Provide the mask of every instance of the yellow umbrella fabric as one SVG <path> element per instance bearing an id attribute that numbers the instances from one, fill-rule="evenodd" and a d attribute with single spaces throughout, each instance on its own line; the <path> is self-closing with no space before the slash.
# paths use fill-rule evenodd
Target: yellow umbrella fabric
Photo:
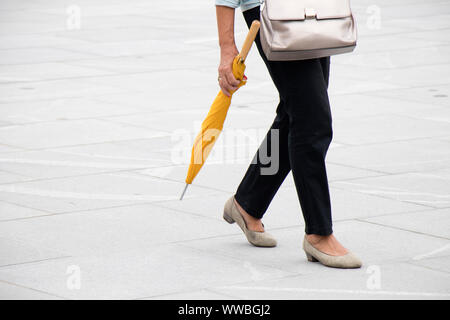
<path id="1" fill-rule="evenodd" d="M 183 197 L 188 185 L 191 184 L 203 165 L 222 130 L 227 113 L 231 103 L 232 96 L 236 90 L 232 91 L 230 97 L 226 96 L 221 90 L 217 95 L 208 113 L 201 126 L 201 130 L 195 138 L 191 154 L 191 160 L 185 182 L 186 182 L 186 186 L 180 198 L 180 201 Z M 233 59 L 232 72 L 236 79 L 240 80 L 239 88 L 246 84 L 247 79 L 244 73 L 246 67 L 244 62 L 259 28 L 259 23 L 256 19 L 252 24 L 252 25 L 240 53 Z"/>
<path id="2" fill-rule="evenodd" d="M 186 184 L 191 184 L 193 180 L 200 170 L 218 138 L 223 128 L 224 123 L 231 101 L 232 96 L 235 91 L 231 92 L 231 96 L 226 96 L 221 90 L 217 95 L 208 113 L 201 126 L 201 130 L 196 137 L 192 148 L 190 164 L 186 179 Z M 246 84 L 246 78 L 244 74 L 245 68 L 245 64 L 239 55 L 234 58 L 232 71 L 236 79 L 241 80 L 238 88 Z"/>

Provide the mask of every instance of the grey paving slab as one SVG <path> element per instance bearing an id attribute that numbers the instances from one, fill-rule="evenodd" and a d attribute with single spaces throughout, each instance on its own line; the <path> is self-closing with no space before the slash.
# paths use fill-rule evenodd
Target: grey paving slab
<path id="1" fill-rule="evenodd" d="M 89 68 L 77 66 L 72 66 L 67 64 L 51 62 L 47 63 L 17 64 L 13 65 L 4 65 L 0 66 L 1 77 L 0 82 L 22 82 L 46 80 L 81 77 L 86 77 L 98 75 L 104 75 L 113 73 L 106 71 L 93 68 Z"/>
<path id="2" fill-rule="evenodd" d="M 0 250 L 1 254 L 0 261 L 0 268 L 2 267 L 34 262 L 39 261 L 49 260 L 67 257 L 60 252 L 46 248 L 37 244 L 24 241 L 15 235 L 9 238 L 5 237 L 0 238 Z"/>
<path id="3" fill-rule="evenodd" d="M 11 8 L 8 10 L 3 4 L 2 9 L 2 21 L 5 22 L 22 22 L 20 23 L 27 22 L 48 22 L 55 23 L 60 20 L 61 15 L 57 15 L 48 13 L 42 13 L 39 15 L 31 13 L 28 6 L 28 10 L 21 9 L 17 8 Z M 36 28 L 34 30 L 36 33 Z"/>
<path id="4" fill-rule="evenodd" d="M 436 137 L 447 135 L 450 128 L 450 123 L 430 120 L 412 118 L 398 115 L 378 115 L 378 116 L 354 118 L 344 120 L 339 118 L 334 121 L 334 128 L 336 133 L 334 136 L 337 142 L 345 143 L 355 145 L 360 145 L 412 139 Z M 364 135 L 355 135 L 354 132 L 364 132 Z"/>
<path id="5" fill-rule="evenodd" d="M 344 162 L 340 163 L 331 162 L 330 160 L 326 160 L 327 162 L 327 175 L 329 181 L 346 180 L 357 178 L 374 176 L 383 175 L 382 171 L 376 170 L 368 170 L 364 168 L 359 168 L 355 166 L 350 165 Z M 332 153 L 334 149 L 332 144 L 329 149 L 329 153 L 328 154 Z"/>
<path id="6" fill-rule="evenodd" d="M 435 47 L 450 44 L 449 40 L 440 33 L 432 32 L 419 32 L 415 32 L 396 34 L 383 36 L 381 39 L 377 37 L 363 37 L 358 40 L 358 46 L 355 50 L 355 53 L 365 53 L 386 52 L 386 47 L 392 52 L 397 50 Z M 333 62 L 338 63 L 342 60 L 347 60 L 344 54 L 340 56 L 333 57 Z M 432 36 L 435 34 L 440 36 Z"/>
<path id="7" fill-rule="evenodd" d="M 209 166 L 225 165 L 233 168 L 248 167 L 267 133 L 267 128 L 237 128 L 235 129 L 231 128 L 226 130 L 223 130 L 209 155 L 204 167 Z M 181 128 L 174 130 L 170 136 L 170 144 L 156 146 L 154 151 L 170 155 L 174 168 L 178 168 L 179 172 L 173 176 L 184 175 L 183 168 L 188 166 L 193 143 L 200 131 L 200 123 L 194 122 L 191 129 L 185 128 Z M 147 174 L 153 174 L 150 172 L 144 172 Z M 159 142 L 163 142 L 162 138 Z"/>
<path id="8" fill-rule="evenodd" d="M 167 99 L 167 92 L 171 92 L 169 86 L 156 92 L 150 92 L 146 90 L 141 91 L 131 94 L 118 90 L 119 93 L 97 95 L 96 100 L 107 102 L 116 103 L 133 107 L 138 107 L 142 110 L 164 111 L 173 110 L 182 110 L 191 109 L 203 108 L 207 112 L 217 94 L 219 89 L 216 83 L 217 79 L 210 76 L 211 81 L 204 81 L 204 85 L 195 87 L 195 89 L 183 87 L 180 87 L 173 99 Z M 244 105 L 249 106 L 256 102 L 273 100 L 275 96 L 265 95 L 260 95 L 261 87 L 257 87 L 252 89 L 249 84 L 248 90 L 243 90 L 233 97 L 233 106 L 237 106 Z M 272 110 L 273 113 L 277 103 L 273 103 Z M 254 97 L 257 92 L 259 97 Z M 265 91 L 268 86 L 264 86 Z M 214 79 L 214 83 L 210 82 Z M 166 71 L 159 71 L 164 73 Z"/>
<path id="9" fill-rule="evenodd" d="M 422 41 L 432 40 L 435 41 L 444 41 L 448 42 L 448 38 L 446 33 L 444 32 L 435 32 L 432 30 L 426 30 L 428 31 L 423 31 L 415 32 L 408 34 L 404 35 L 408 38 L 415 39 Z"/>
<path id="10" fill-rule="evenodd" d="M 21 148 L 15 147 L 7 145 L 1 144 L 0 145 L 0 153 L 5 153 L 19 151 L 24 150 Z"/>
<path id="11" fill-rule="evenodd" d="M 123 28 L 114 28 L 115 32 L 111 32 L 111 29 L 107 28 L 97 29 L 81 29 L 76 32 L 67 31 L 63 31 L 54 34 L 60 37 L 79 40 L 104 43 L 111 42 L 118 42 L 135 41 L 149 39 L 162 40 L 168 37 L 173 38 L 173 39 L 182 37 L 181 33 L 174 31 L 164 30 L 159 28 L 143 27 L 125 27 Z"/>
<path id="12" fill-rule="evenodd" d="M 200 250 L 206 253 L 213 249 L 216 254 L 226 257 L 239 260 L 241 264 L 246 265 L 249 270 L 253 270 L 253 277 L 248 280 L 256 280 L 263 277 L 262 271 L 257 270 L 260 265 L 268 267 L 280 269 L 291 274 L 306 274 L 312 271 L 304 260 L 306 260 L 305 256 L 301 249 L 302 240 L 304 232 L 302 226 L 291 225 L 290 227 L 277 229 L 267 229 L 278 241 L 277 247 L 273 248 L 254 248 L 246 239 L 242 232 L 228 237 L 218 237 L 210 239 L 208 242 L 195 240 L 183 244 L 183 246 Z M 240 232 L 236 225 L 228 227 Z"/>
<path id="13" fill-rule="evenodd" d="M 144 1 L 130 1 L 130 6 L 123 6 L 123 4 L 118 1 L 112 1 L 108 3 L 107 1 L 98 0 L 94 2 L 82 0 L 77 3 L 85 10 L 83 15 L 87 17 L 106 16 L 113 16 L 128 15 L 132 14 L 136 15 L 140 13 L 145 13 L 145 5 Z M 45 6 L 41 5 L 27 5 L 26 8 L 34 12 L 38 13 L 42 13 L 58 15 L 64 15 L 64 12 L 61 11 L 59 7 L 51 6 L 51 1 L 48 1 Z"/>
<path id="14" fill-rule="evenodd" d="M 428 236 L 404 230 L 392 228 L 362 221 L 336 221 L 334 225 L 334 231 L 336 235 L 348 249 L 352 251 L 362 259 L 365 267 L 372 265 L 382 265 L 393 262 L 413 262 L 425 255 L 434 255 L 435 250 L 445 250 L 436 256 L 448 254 L 449 241 L 438 237 Z M 256 250 L 248 243 L 243 234 L 238 234 L 228 237 L 217 237 L 206 241 L 192 240 L 182 245 L 208 251 L 213 249 L 218 253 L 246 261 L 265 265 L 296 273 L 311 274 L 318 272 L 328 272 L 328 268 L 324 268 L 320 265 L 308 262 L 302 249 L 302 244 L 304 233 L 304 226 L 292 225 L 290 227 L 270 229 L 270 231 L 278 241 L 278 246 L 274 248 L 260 248 Z"/>
<path id="15" fill-rule="evenodd" d="M 217 292 L 225 294 L 236 295 L 242 299 L 273 299 L 274 295 L 278 299 L 335 299 L 339 300 L 356 299 L 411 299 L 415 300 L 434 299 L 448 300 L 450 294 L 448 290 L 450 279 L 448 274 L 402 263 L 383 265 L 377 269 L 380 275 L 380 288 L 368 288 L 369 276 L 364 270 L 352 270 L 344 274 L 334 270 L 308 276 L 300 276 L 277 280 L 268 280 L 262 285 L 250 284 L 242 284 L 235 286 L 225 286 L 213 289 Z"/>
<path id="16" fill-rule="evenodd" d="M 357 78 L 341 77 L 338 81 L 334 80 L 334 74 L 330 74 L 329 94 L 331 95 L 360 93 L 375 92 L 387 90 L 395 90 L 405 88 L 405 85 L 401 84 L 395 84 L 380 80 L 363 81 Z"/>
<path id="17" fill-rule="evenodd" d="M 450 257 L 449 255 L 445 256 L 439 256 L 435 257 L 431 254 L 430 257 L 425 256 L 423 257 L 419 257 L 410 263 L 428 268 L 434 270 L 442 271 L 445 272 L 449 273 L 450 271 Z M 448 247 L 447 247 L 443 249 L 448 249 Z M 437 249 L 441 249 L 443 248 L 439 248 Z M 445 250 L 441 250 L 439 251 L 443 251 Z"/>
<path id="18" fill-rule="evenodd" d="M 336 57 L 332 57 L 333 62 L 338 63 L 332 69 L 332 75 L 338 73 L 349 78 L 357 78 L 364 81 L 365 84 L 374 82 L 375 83 L 385 82 L 394 86 L 412 86 L 417 87 L 421 86 L 440 85 L 447 82 L 445 75 L 448 62 L 446 51 L 448 50 L 448 46 L 435 46 L 418 48 L 413 50 L 407 49 L 389 51 L 371 52 L 356 54 L 350 61 L 348 56 Z M 420 53 L 417 56 L 411 51 Z M 367 88 L 365 91 L 373 91 Z"/>
<path id="19" fill-rule="evenodd" d="M 388 215 L 403 212 L 417 211 L 425 209 L 426 207 L 420 204 L 403 201 L 395 200 L 384 197 L 377 196 L 377 194 L 363 193 L 356 192 L 353 190 L 335 188 L 331 187 L 332 193 L 331 199 L 333 211 L 333 216 L 335 220 L 342 220 L 359 218 Z"/>
<path id="20" fill-rule="evenodd" d="M 154 47 L 167 48 L 166 43 L 145 43 L 139 42 L 134 45 L 127 47 L 130 52 L 123 50 L 123 46 L 116 45 L 117 49 L 110 45 L 103 50 L 105 54 L 109 54 L 113 57 L 98 57 L 94 59 L 85 59 L 65 62 L 65 64 L 82 68 L 87 68 L 95 70 L 105 70 L 104 74 L 113 73 L 119 74 L 126 73 L 139 73 L 155 71 L 184 69 L 193 70 L 200 66 L 205 66 L 205 62 L 198 57 L 186 52 L 183 60 L 179 59 L 179 51 L 186 51 L 186 48 L 175 48 L 168 52 L 155 52 Z M 141 48 L 142 53 L 137 54 L 135 46 Z M 100 50 L 97 46 L 92 51 Z M 216 66 L 211 63 L 211 66 L 215 68 Z M 170 63 L 167 62 L 169 58 Z"/>
<path id="21" fill-rule="evenodd" d="M 433 256 L 438 251 L 438 256 L 445 255 L 449 244 L 448 239 L 444 239 L 429 235 L 424 235 L 409 231 L 387 226 L 383 226 L 358 220 L 337 222 L 334 227 L 336 234 L 348 248 L 358 254 L 364 262 L 366 267 L 375 264 L 382 264 L 390 262 L 409 262 L 413 261 L 424 256 Z"/>
<path id="22" fill-rule="evenodd" d="M 171 157 L 171 151 L 168 147 L 171 143 L 173 138 L 171 134 L 158 136 L 142 139 L 116 141 L 106 142 L 102 143 L 62 147 L 48 150 L 63 154 L 68 154 L 76 156 L 90 157 L 94 159 L 109 161 L 122 161 L 141 162 L 143 161 L 150 165 L 150 161 L 158 161 L 154 164 L 164 167 L 168 165 L 168 163 L 173 164 Z M 158 162 L 163 159 L 166 162 Z"/>
<path id="23" fill-rule="evenodd" d="M 0 183 L 4 183 L 19 182 L 25 181 L 28 179 L 26 175 L 14 173 L 15 172 L 9 172 L 2 170 L 0 172 Z"/>
<path id="24" fill-rule="evenodd" d="M 93 175 L 89 175 L 31 181 L 20 183 L 0 185 L 0 200 L 4 200 L 12 203 L 55 213 L 68 212 L 104 208 L 165 200 L 173 200 L 178 199 L 184 187 L 184 183 L 139 175 L 134 173 L 121 172 Z M 206 189 L 195 185 L 190 188 L 187 197 L 197 197 L 215 193 L 216 191 Z"/>
<path id="25" fill-rule="evenodd" d="M 335 221 L 382 216 L 407 212 L 422 211 L 428 208 L 421 205 L 366 194 L 333 188 L 331 190 L 333 218 Z M 302 213 L 296 190 L 293 185 L 283 185 L 277 193 L 264 216 L 264 221 L 265 225 L 268 230 L 275 228 L 303 225 Z M 210 196 L 206 196 L 199 198 L 186 199 L 181 202 L 176 200 L 170 201 L 163 201 L 155 203 L 155 205 L 174 209 L 195 214 L 199 214 L 208 217 L 212 217 L 221 220 L 223 207 L 225 202 L 235 191 L 228 193 L 221 193 Z"/>
<path id="26" fill-rule="evenodd" d="M 99 210 L 93 210 L 77 213 L 44 216 L 28 219 L 6 221 L 1 224 L 1 235 L 9 241 L 16 238 L 31 243 L 38 248 L 48 248 L 71 256 L 92 255 L 99 253 L 105 254 L 143 249 L 167 243 L 185 242 L 193 239 L 210 238 L 230 235 L 236 230 L 228 228 L 227 224 L 216 219 L 149 205 L 137 205 Z"/>
<path id="27" fill-rule="evenodd" d="M 194 183 L 203 186 L 230 192 L 234 192 L 251 163 L 259 144 L 254 141 L 254 136 L 263 136 L 267 130 L 264 129 L 260 130 L 238 131 L 239 135 L 243 133 L 248 134 L 248 139 L 241 136 L 236 139 L 237 135 L 234 133 L 227 135 L 228 131 L 224 131 L 223 135 L 216 144 L 214 149 L 209 156 L 207 161 L 200 172 L 197 176 Z M 176 150 L 163 148 L 157 150 L 172 160 L 175 165 L 162 167 L 157 167 L 135 171 L 142 174 L 157 177 L 182 181 L 185 179 L 186 173 L 188 166 L 186 159 L 189 159 L 192 147 L 192 143 L 188 142 L 195 136 L 191 135 L 191 139 L 183 139 L 179 144 Z M 334 163 L 328 164 L 328 171 L 329 181 L 345 180 L 349 179 L 382 175 L 383 173 L 379 171 L 372 171 Z M 283 183 L 283 186 L 294 186 L 293 177 L 289 174 Z M 224 174 L 227 174 L 227 179 L 223 179 Z M 177 142 L 179 136 L 175 136 Z M 330 150 L 334 149 L 333 145 Z"/>
<path id="28" fill-rule="evenodd" d="M 184 292 L 170 294 L 164 295 L 159 295 L 152 297 L 146 298 L 142 298 L 142 300 L 234 300 L 239 299 L 235 296 L 219 293 L 206 289 L 203 290 Z"/>
<path id="29" fill-rule="evenodd" d="M 396 69 L 395 71 L 391 72 L 391 76 L 388 83 L 393 83 L 394 85 L 403 86 L 406 84 L 410 86 L 436 86 L 442 84 L 448 84 L 449 82 L 447 75 L 450 69 L 450 66 L 447 64 L 435 64 L 431 65 L 420 65 L 413 68 Z"/>
<path id="30" fill-rule="evenodd" d="M 426 4 L 422 3 L 418 3 L 415 1 L 400 1 L 383 1 L 377 2 L 382 6 L 390 9 L 383 11 L 383 17 L 389 19 L 398 18 L 417 17 L 425 15 L 430 16 L 438 15 L 450 12 L 450 7 L 448 2 L 435 1 L 431 1 Z M 408 2 L 408 10 L 404 10 L 404 4 Z M 431 3 L 433 5 L 428 5 Z"/>
<path id="31" fill-rule="evenodd" d="M 64 79 L 62 80 L 55 80 L 21 83 L 10 82 L 1 86 L 0 90 L 1 94 L 0 103 L 17 102 L 43 100 L 61 99 L 70 98 L 92 97 L 97 96 L 123 92 L 130 92 L 130 90 L 126 90 L 115 87 L 103 85 L 99 84 L 95 86 L 86 79 Z"/>
<path id="32" fill-rule="evenodd" d="M 60 37 L 56 37 L 53 33 L 26 33 L 24 34 L 0 34 L 0 39 L 2 40 L 0 44 L 0 49 L 16 49 L 39 48 L 43 47 L 62 48 L 67 48 L 67 49 L 78 46 L 79 47 L 89 44 L 84 41 L 72 39 L 64 39 Z M 90 58 L 95 58 L 92 54 Z"/>
<path id="33" fill-rule="evenodd" d="M 128 148 L 115 148 L 115 150 L 120 149 L 127 154 L 123 156 L 114 155 L 107 155 L 108 148 L 101 144 L 96 146 L 95 151 L 89 151 L 89 147 L 77 147 L 56 149 L 40 151 L 17 152 L 4 154 L 0 157 L 0 163 L 3 170 L 7 170 L 1 183 L 18 182 L 28 181 L 38 179 L 48 179 L 53 178 L 83 175 L 106 172 L 113 172 L 127 170 L 133 170 L 171 165 L 171 162 L 159 153 L 147 153 L 141 156 L 136 156 L 137 152 L 135 152 L 133 157 L 132 149 Z"/>
<path id="34" fill-rule="evenodd" d="M 2 201 L 0 203 L 0 221 L 19 219 L 32 217 L 44 215 L 49 214 L 49 212 L 44 211 L 26 207 L 6 202 Z"/>
<path id="35" fill-rule="evenodd" d="M 24 125 L 15 125 L 4 127 L 0 127 L 0 142 L 7 142 L 20 147 L 32 149 L 59 147 L 74 145 L 126 140 L 148 138 L 165 135 L 166 133 L 159 131 L 150 130 L 103 121 L 95 119 L 87 119 L 83 120 L 72 120 L 48 122 L 41 122 Z"/>
<path id="36" fill-rule="evenodd" d="M 332 182 L 331 185 L 337 187 L 362 193 L 378 195 L 393 199 L 397 199 L 403 201 L 428 206 L 432 208 L 447 208 L 449 205 L 448 193 L 449 187 L 448 170 L 437 170 L 430 173 L 419 173 L 415 172 L 376 177 L 364 178 L 352 181 L 340 181 Z"/>
<path id="37" fill-rule="evenodd" d="M 153 70 L 157 62 L 170 66 L 188 66 L 195 61 L 189 60 L 190 53 L 205 48 L 202 44 L 194 44 L 183 42 L 176 42 L 165 39 L 155 39 L 147 38 L 136 40 L 127 40 L 125 47 L 121 41 L 105 42 L 101 43 L 75 39 L 69 38 L 63 38 L 64 48 L 69 48 L 74 51 L 93 55 L 91 59 L 79 59 L 66 62 L 70 64 L 86 66 L 92 65 L 93 61 L 97 61 L 97 67 L 101 67 L 106 66 L 110 69 L 117 70 L 134 70 L 139 71 L 133 61 L 141 61 L 142 67 L 141 71 L 150 69 Z M 187 60 L 175 59 L 182 51 Z M 172 59 L 167 60 L 163 60 L 162 55 Z M 118 66 L 119 62 L 113 65 L 114 61 L 120 62 L 123 66 Z M 153 18 L 145 17 L 150 22 Z M 61 43 L 56 43 L 56 46 L 61 46 Z"/>
<path id="38" fill-rule="evenodd" d="M 355 66 L 370 66 L 371 68 L 383 70 L 386 75 L 388 69 L 402 68 L 402 69 L 419 65 L 424 66 L 438 64 L 445 64 L 449 62 L 448 53 L 449 49 L 449 45 L 439 45 L 437 46 L 432 46 L 416 48 L 413 50 L 409 49 L 411 48 L 392 51 L 372 52 L 354 54 L 351 58 L 345 55 L 332 60 L 340 64 Z"/>
<path id="39" fill-rule="evenodd" d="M 129 91 L 147 91 L 152 88 L 152 94 L 158 97 L 157 93 L 173 93 L 173 87 L 179 87 L 179 91 L 183 92 L 185 90 L 191 92 L 191 94 L 197 92 L 202 92 L 200 88 L 207 86 L 209 88 L 217 87 L 217 77 L 214 82 L 202 80 L 196 81 L 194 79 L 204 79 L 204 73 L 200 71 L 195 70 L 178 69 L 180 70 L 160 70 L 153 72 L 144 73 L 126 74 L 112 76 L 98 77 L 90 79 L 89 82 L 94 85 L 96 84 L 123 89 Z M 212 92 L 217 94 L 218 90 L 217 89 L 212 91 Z M 214 99 L 215 95 L 210 97 L 210 99 Z M 211 100 L 209 104 L 206 108 L 208 108 L 212 102 Z M 165 97 L 167 100 L 167 95 Z"/>
<path id="40" fill-rule="evenodd" d="M 332 105 L 332 110 L 334 117 L 342 119 L 381 115 L 403 115 L 409 117 L 444 122 L 448 122 L 449 118 L 449 109 L 442 104 L 433 104 L 433 95 L 440 95 L 434 99 L 439 98 L 445 99 L 444 94 L 435 92 L 437 90 L 431 90 L 428 94 L 428 102 L 424 101 L 419 101 L 409 100 L 407 95 L 405 100 L 399 97 L 395 99 L 367 94 L 338 95 L 331 97 Z"/>
<path id="41" fill-rule="evenodd" d="M 423 16 L 424 25 L 420 25 L 414 24 L 414 17 L 400 18 L 390 19 L 384 21 L 384 25 L 390 27 L 398 27 L 407 28 L 410 30 L 415 31 L 430 30 L 443 29 L 448 28 L 449 24 L 448 23 L 448 14 L 435 14 L 431 15 Z"/>
<path id="42" fill-rule="evenodd" d="M 174 132 L 147 138 L 142 138 L 130 140 L 123 140 L 111 141 L 93 144 L 66 146 L 50 149 L 48 149 L 59 153 L 79 155 L 102 159 L 142 161 L 154 159 L 162 159 L 168 161 L 174 166 L 180 163 L 187 163 L 186 159 L 183 154 L 184 148 L 191 147 L 190 143 L 191 135 L 186 139 L 182 139 Z M 177 149 L 173 148 L 174 143 L 177 143 Z M 183 157 L 179 156 L 181 149 Z M 166 166 L 166 164 L 161 163 L 161 166 Z M 144 128 L 138 128 L 136 129 L 144 130 Z M 185 134 L 184 130 L 180 133 Z"/>
<path id="43" fill-rule="evenodd" d="M 388 90 L 380 92 L 372 92 L 369 94 L 373 95 L 382 96 L 390 98 L 396 98 L 395 102 L 396 101 L 400 100 L 416 102 L 419 101 L 427 104 L 428 105 L 440 105 L 445 107 L 449 105 L 450 88 L 450 84 L 442 84 L 438 85 L 419 87 L 410 88 L 395 90 Z"/>
<path id="44" fill-rule="evenodd" d="M 139 14 L 135 14 L 105 15 L 91 14 L 88 8 L 88 13 L 84 12 L 83 16 L 82 27 L 83 30 L 88 30 L 92 29 L 96 30 L 101 29 L 108 29 L 112 28 L 117 29 L 131 27 L 129 28 L 138 27 L 151 27 L 156 25 L 160 25 L 168 21 L 162 16 L 158 17 L 153 16 L 151 20 L 146 16 Z M 73 33 L 71 29 L 67 34 L 77 33 L 78 30 Z"/>
<path id="45" fill-rule="evenodd" d="M 8 103 L 3 104 L 0 112 L 1 118 L 13 124 L 21 124 L 46 121 L 51 121 L 75 119 L 100 118 L 111 116 L 132 114 L 141 110 L 138 108 L 134 108 L 117 104 L 97 101 L 95 98 L 64 98 L 60 99 L 56 99 L 37 101 L 32 101 Z"/>
<path id="46" fill-rule="evenodd" d="M 32 289 L 19 286 L 0 281 L 0 299 L 5 300 L 61 300 L 62 298 Z"/>
<path id="47" fill-rule="evenodd" d="M 450 145 L 448 141 L 432 138 L 388 142 L 380 144 L 376 144 L 355 146 L 347 146 L 333 149 L 328 153 L 327 158 L 329 162 L 335 163 L 372 170 L 376 172 L 393 173 L 405 173 L 417 171 L 422 172 L 448 168 L 450 161 Z"/>
<path id="48" fill-rule="evenodd" d="M 42 21 L 2 21 L 0 24 L 1 29 L 0 34 L 8 34 L 9 32 L 16 33 L 20 34 L 21 33 L 29 33 L 34 32 L 38 27 L 41 32 L 57 32 L 64 29 L 64 23 L 57 23 L 60 22 L 54 19 L 52 21 L 48 20 Z M 8 32 L 5 30 L 10 30 Z"/>
<path id="49" fill-rule="evenodd" d="M 62 49 L 50 48 L 21 48 L 19 49 L 5 49 L 0 51 L 2 58 L 0 65 L 6 65 L 10 64 L 12 65 L 36 63 L 53 62 L 58 62 L 70 60 L 88 58 L 92 58 L 93 56 L 88 54 L 75 52 Z"/>
<path id="50" fill-rule="evenodd" d="M 292 188 L 285 187 L 281 189 L 274 199 L 264 217 L 265 226 L 269 230 L 276 228 L 298 225 L 302 223 L 300 207 L 296 198 L 296 191 Z M 214 195 L 193 199 L 183 199 L 183 201 L 163 201 L 154 203 L 154 205 L 174 209 L 183 212 L 188 212 L 192 214 L 198 214 L 206 217 L 213 218 L 225 223 L 222 217 L 224 204 L 235 192 L 228 193 L 219 193 Z M 235 225 L 229 228 L 230 232 L 237 232 Z M 286 205 L 286 201 L 289 201 L 289 205 Z"/>
<path id="51" fill-rule="evenodd" d="M 199 72 L 196 75 L 192 74 L 190 70 L 176 71 L 171 70 L 167 71 L 159 71 L 160 77 L 156 72 L 152 73 L 150 77 L 156 81 L 152 86 L 153 93 L 150 93 L 150 88 L 147 81 L 149 81 L 149 75 L 143 74 L 125 75 L 121 77 L 110 77 L 90 79 L 94 86 L 98 84 L 109 88 L 113 87 L 117 88 L 117 93 L 129 92 L 135 90 L 143 93 L 130 100 L 130 95 L 123 96 L 127 102 L 126 104 L 134 104 L 133 100 L 143 96 L 148 100 L 140 100 L 139 105 L 143 104 L 149 110 L 168 110 L 172 109 L 181 110 L 189 108 L 195 109 L 200 108 L 204 108 L 205 112 L 209 109 L 218 92 L 217 83 L 217 78 L 214 78 L 214 82 L 210 81 L 205 81 L 201 83 L 193 81 L 193 76 L 203 77 L 203 73 Z M 102 97 L 101 101 L 116 101 L 116 103 L 121 101 L 120 97 L 116 100 L 111 100 L 112 97 Z M 173 93 L 173 87 L 177 81 L 181 86 L 177 91 L 175 96 Z M 174 96 L 168 101 L 167 96 Z M 181 73 L 184 73 L 184 81 Z M 191 82 L 187 86 L 185 82 Z M 161 77 L 167 79 L 159 79 Z M 173 81 L 171 79 L 178 79 Z"/>
<path id="52" fill-rule="evenodd" d="M 358 32 L 361 37 L 377 37 L 381 38 L 386 35 L 386 36 L 390 35 L 395 34 L 407 33 L 412 31 L 416 31 L 419 29 L 412 29 L 412 26 L 410 25 L 399 23 L 395 24 L 391 23 L 388 28 L 379 27 L 381 28 L 374 28 L 366 23 L 358 23 Z M 355 17 L 356 21 L 367 21 L 365 15 L 360 15 L 362 14 L 355 13 Z M 382 21 L 385 23 L 387 21 Z"/>
<path id="53" fill-rule="evenodd" d="M 0 121 L 0 127 L 8 126 L 12 124 L 11 123 L 6 121 Z"/>
<path id="54" fill-rule="evenodd" d="M 168 111 L 140 113 L 132 115 L 125 115 L 103 118 L 113 122 L 123 123 L 143 127 L 154 129 L 159 129 L 165 131 L 174 131 L 178 129 L 196 130 L 191 134 L 197 134 L 200 129 L 199 123 L 201 123 L 201 119 L 207 115 L 209 105 L 203 108 L 195 109 L 184 109 Z M 268 129 L 273 121 L 274 115 L 245 108 L 231 108 L 228 113 L 226 122 L 227 127 L 223 132 L 224 136 L 228 133 L 232 134 L 231 130 L 236 130 L 236 140 L 240 135 L 242 129 L 257 128 Z M 257 134 L 257 137 L 264 133 L 248 131 L 249 136 Z M 169 118 L 171 121 L 164 121 Z M 213 97 L 211 103 L 216 98 Z"/>
<path id="55" fill-rule="evenodd" d="M 227 163 L 223 164 L 218 154 L 216 157 L 216 164 L 212 161 L 204 166 L 195 179 L 195 185 L 216 190 L 227 192 L 234 192 L 245 173 L 248 167 L 249 160 L 235 160 L 231 163 Z M 154 176 L 178 181 L 184 183 L 189 164 L 185 164 L 166 168 L 162 170 L 158 168 L 153 168 L 137 171 L 144 176 Z M 226 178 L 224 178 L 224 174 L 226 171 Z"/>
<path id="56" fill-rule="evenodd" d="M 142 251 L 129 251 L 112 255 L 99 255 L 64 259 L 10 267 L 0 268 L 0 279 L 9 279 L 15 283 L 67 298 L 135 299 L 175 293 L 182 291 L 196 291 L 204 288 L 206 283 L 210 286 L 217 286 L 229 284 L 234 284 L 245 281 L 252 275 L 252 271 L 243 263 L 234 259 L 216 255 L 214 252 L 208 253 L 178 245 L 165 245 L 146 249 Z M 77 266 L 81 276 L 80 281 L 80 289 L 70 289 L 67 285 L 68 278 L 67 269 L 72 266 Z M 279 278 L 290 274 L 280 270 L 261 266 L 257 266 L 263 275 L 255 281 L 264 281 L 271 278 Z"/>
<path id="57" fill-rule="evenodd" d="M 449 239 L 450 237 L 450 207 L 445 209 L 429 210 L 411 213 L 404 213 L 380 217 L 369 218 L 365 220 L 372 222 L 394 227 L 408 230 L 441 237 Z"/>

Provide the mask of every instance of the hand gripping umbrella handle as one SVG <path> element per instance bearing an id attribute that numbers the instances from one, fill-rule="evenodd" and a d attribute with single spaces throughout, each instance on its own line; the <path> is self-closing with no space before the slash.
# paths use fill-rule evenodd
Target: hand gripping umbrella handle
<path id="1" fill-rule="evenodd" d="M 252 46 L 253 42 L 255 39 L 260 27 L 260 23 L 258 20 L 254 20 L 251 25 L 250 29 L 243 44 L 242 48 L 239 54 L 243 63 L 245 60 Z"/>

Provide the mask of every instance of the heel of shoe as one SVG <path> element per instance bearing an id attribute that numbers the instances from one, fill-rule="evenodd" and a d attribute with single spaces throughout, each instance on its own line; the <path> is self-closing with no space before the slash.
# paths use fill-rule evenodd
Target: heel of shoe
<path id="1" fill-rule="evenodd" d="M 306 253 L 307 260 L 311 262 L 320 262 L 310 254 L 308 253 Z"/>
<path id="2" fill-rule="evenodd" d="M 225 211 L 223 214 L 223 219 L 230 224 L 232 224 L 236 222 L 231 218 L 233 217 L 229 216 Z"/>

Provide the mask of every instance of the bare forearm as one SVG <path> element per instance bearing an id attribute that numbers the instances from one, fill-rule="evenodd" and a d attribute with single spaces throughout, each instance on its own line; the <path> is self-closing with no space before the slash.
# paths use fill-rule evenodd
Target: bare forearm
<path id="1" fill-rule="evenodd" d="M 224 48 L 232 46 L 233 48 L 235 45 L 234 30 L 235 9 L 230 7 L 224 6 L 216 6 L 216 11 L 217 21 L 219 40 L 219 44 L 221 48 Z"/>
<path id="2" fill-rule="evenodd" d="M 232 64 L 235 57 L 239 52 L 236 47 L 234 35 L 234 25 L 235 9 L 229 7 L 216 5 L 217 22 L 219 38 L 220 52 L 220 64 L 218 70 L 219 76 L 218 78 L 221 89 L 225 95 L 230 96 L 231 91 L 237 90 L 240 81 L 236 80 L 232 72 Z"/>

